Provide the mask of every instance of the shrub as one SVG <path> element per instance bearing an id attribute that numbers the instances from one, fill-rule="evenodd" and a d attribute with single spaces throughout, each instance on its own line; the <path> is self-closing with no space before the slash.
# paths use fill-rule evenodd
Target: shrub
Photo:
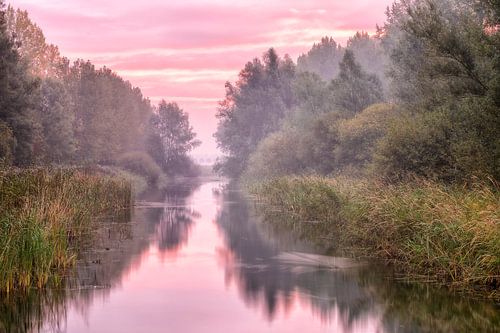
<path id="1" fill-rule="evenodd" d="M 338 125 L 338 137 L 339 143 L 335 150 L 335 159 L 337 167 L 343 169 L 349 166 L 357 168 L 362 168 L 371 162 L 375 149 L 377 141 L 385 135 L 390 124 L 398 115 L 397 109 L 395 105 L 387 104 L 374 104 L 352 118 L 340 121 Z"/>
<path id="2" fill-rule="evenodd" d="M 130 152 L 122 155 L 116 160 L 119 166 L 127 170 L 140 175 L 146 177 L 149 184 L 156 184 L 162 174 L 161 168 L 157 165 L 153 159 L 147 153 L 141 152 Z"/>
<path id="3" fill-rule="evenodd" d="M 300 135 L 297 131 L 287 130 L 283 130 L 270 135 L 260 143 L 256 151 L 250 156 L 248 165 L 244 177 L 252 179 L 265 179 L 283 175 L 289 175 L 301 172 L 304 168 L 304 164 L 299 155 L 299 149 L 302 144 Z"/>
<path id="4" fill-rule="evenodd" d="M 500 115 L 496 109 L 492 110 L 480 99 L 463 100 L 459 105 L 453 105 L 430 112 L 402 116 L 398 120 L 391 123 L 386 136 L 380 140 L 375 153 L 375 171 L 379 174 L 390 179 L 401 179 L 411 174 L 427 178 L 448 181 L 468 179 L 472 176 L 477 176 L 484 179 L 492 177 L 498 180 L 500 176 L 500 140 L 497 132 L 500 127 Z"/>

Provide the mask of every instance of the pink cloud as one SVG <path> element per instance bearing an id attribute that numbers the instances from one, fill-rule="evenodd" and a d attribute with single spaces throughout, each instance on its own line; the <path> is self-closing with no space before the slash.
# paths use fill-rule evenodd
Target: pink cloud
<path id="1" fill-rule="evenodd" d="M 282 54 L 288 53 L 294 58 L 308 50 L 314 42 L 326 35 L 333 36 L 337 41 L 344 42 L 357 30 L 374 31 L 375 25 L 383 23 L 385 9 L 393 0 L 358 0 L 349 2 L 338 0 L 280 0 L 272 1 L 242 0 L 229 2 L 224 0 L 146 0 L 142 1 L 122 0 L 11 0 L 12 5 L 29 11 L 31 17 L 44 31 L 49 42 L 58 45 L 62 53 L 74 59 L 79 58 L 89 59 L 98 65 L 106 65 L 142 89 L 143 93 L 154 101 L 162 97 L 177 98 L 180 105 L 191 114 L 191 120 L 204 144 L 199 150 L 216 152 L 212 135 L 216 126 L 215 114 L 216 100 L 224 98 L 224 81 L 235 79 L 239 71 L 247 61 L 259 56 L 269 47 L 274 47 Z"/>

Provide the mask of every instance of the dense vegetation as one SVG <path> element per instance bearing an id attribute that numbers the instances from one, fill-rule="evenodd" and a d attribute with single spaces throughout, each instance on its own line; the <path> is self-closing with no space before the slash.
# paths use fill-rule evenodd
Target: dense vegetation
<path id="1" fill-rule="evenodd" d="M 139 192 L 149 185 L 163 187 L 167 176 L 180 174 L 193 176 L 197 171 L 187 154 L 198 144 L 186 113 L 175 104 L 163 101 L 156 107 L 136 88 L 106 67 L 98 69 L 90 61 L 76 60 L 73 64 L 60 54 L 57 47 L 46 43 L 42 30 L 28 18 L 28 12 L 5 7 L 4 1 L 0 0 L 0 273 L 0 292 L 44 286 L 61 282 L 66 269 L 74 262 L 79 242 L 90 237 L 94 221 L 103 215 L 130 211 L 132 191 Z"/>
<path id="2" fill-rule="evenodd" d="M 162 102 L 156 107 L 136 88 L 108 68 L 96 68 L 91 62 L 80 59 L 72 63 L 60 54 L 57 47 L 46 42 L 42 30 L 30 20 L 27 12 L 10 7 L 6 8 L 1 0 L 0 8 L 0 165 L 4 167 L 14 166 L 83 165 L 104 165 L 118 167 L 145 177 L 149 183 L 155 184 L 166 175 L 195 171 L 187 154 L 198 144 L 186 113 L 174 103 Z"/>
<path id="3" fill-rule="evenodd" d="M 387 10 L 387 19 L 374 36 L 358 32 L 343 48 L 331 38 L 324 38 L 294 64 L 286 57 L 281 60 L 271 48 L 261 60 L 255 59 L 242 70 L 236 85 L 228 84 L 226 98 L 221 102 L 218 115 L 220 120 L 216 138 L 226 157 L 219 161 L 218 169 L 228 175 L 242 177 L 250 183 L 268 181 L 256 189 L 263 201 L 284 207 L 289 213 L 298 213 L 301 221 L 317 220 L 340 232 L 345 241 L 351 240 L 350 245 L 398 262 L 403 270 L 412 274 L 432 276 L 430 280 L 463 286 L 482 285 L 497 291 L 500 259 L 499 215 L 500 145 L 500 8 L 496 1 L 434 0 L 397 1 Z M 346 183 L 339 180 L 346 176 L 357 179 Z M 314 175 L 326 177 L 293 178 L 299 175 Z M 352 196 L 336 195 L 342 191 L 352 192 Z M 338 217 L 343 223 L 327 223 Z"/>
<path id="4" fill-rule="evenodd" d="M 107 215 L 115 216 L 122 215 L 128 216 L 131 208 L 131 188 L 129 183 L 122 179 L 102 175 L 91 172 L 72 170 L 55 170 L 37 169 L 0 172 L 0 254 L 0 291 L 9 291 L 13 289 L 41 288 L 48 284 L 56 285 L 62 281 L 62 275 L 75 261 L 79 243 L 83 236 L 89 238 L 93 227 L 92 222 Z"/>

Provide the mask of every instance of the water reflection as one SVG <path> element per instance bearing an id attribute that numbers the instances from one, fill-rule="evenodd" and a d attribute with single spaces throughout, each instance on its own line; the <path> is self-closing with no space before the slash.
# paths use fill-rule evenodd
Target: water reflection
<path id="1" fill-rule="evenodd" d="M 248 200 L 243 200 L 237 191 L 227 191 L 225 201 L 230 203 L 220 212 L 217 223 L 223 233 L 227 246 L 224 251 L 220 251 L 220 261 L 224 262 L 226 284 L 236 283 L 241 296 L 248 305 L 263 311 L 267 319 L 272 322 L 279 312 L 288 313 L 295 303 L 303 304 L 326 326 L 334 327 L 339 332 L 494 332 L 500 325 L 500 318 L 498 306 L 451 295 L 446 291 L 425 285 L 396 283 L 391 279 L 387 269 L 370 265 L 364 265 L 360 267 L 332 268 L 318 260 L 318 264 L 311 263 L 312 256 L 305 254 L 295 260 L 283 260 L 283 252 L 289 259 L 293 251 L 315 252 L 314 250 L 289 233 L 267 226 L 259 221 L 260 215 L 255 213 L 255 209 L 249 209 Z"/>
<path id="2" fill-rule="evenodd" d="M 166 192 L 150 192 L 138 202 L 131 221 L 103 223 L 92 237 L 92 245 L 82 252 L 76 270 L 68 279 L 66 288 L 61 290 L 33 291 L 25 295 L 12 294 L 0 299 L 0 332 L 163 332 L 167 329 L 174 332 L 214 331 L 219 332 L 298 332 L 302 331 L 319 332 L 491 332 L 500 325 L 498 308 L 491 304 L 458 297 L 428 286 L 404 285 L 387 278 L 387 269 L 364 265 L 360 266 L 355 262 L 316 255 L 317 250 L 290 233 L 261 223 L 257 209 L 237 191 L 224 188 L 219 182 L 201 184 L 187 182 L 170 187 Z"/>

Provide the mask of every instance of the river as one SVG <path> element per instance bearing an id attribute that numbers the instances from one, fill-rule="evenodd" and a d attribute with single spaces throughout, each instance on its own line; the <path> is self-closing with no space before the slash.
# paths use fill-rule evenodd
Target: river
<path id="1" fill-rule="evenodd" d="M 472 300 L 429 285 L 395 282 L 389 269 L 383 265 L 325 256 L 314 247 L 286 231 L 273 229 L 261 221 L 258 206 L 236 189 L 227 186 L 223 181 L 213 180 L 204 182 L 186 181 L 172 186 L 164 193 L 151 193 L 138 200 L 130 221 L 105 221 L 92 237 L 92 245 L 79 256 L 76 269 L 63 289 L 12 296 L 0 302 L 0 322 L 6 332 L 117 332 L 309 332 L 494 332 L 500 323 L 498 306 L 489 302 Z"/>

